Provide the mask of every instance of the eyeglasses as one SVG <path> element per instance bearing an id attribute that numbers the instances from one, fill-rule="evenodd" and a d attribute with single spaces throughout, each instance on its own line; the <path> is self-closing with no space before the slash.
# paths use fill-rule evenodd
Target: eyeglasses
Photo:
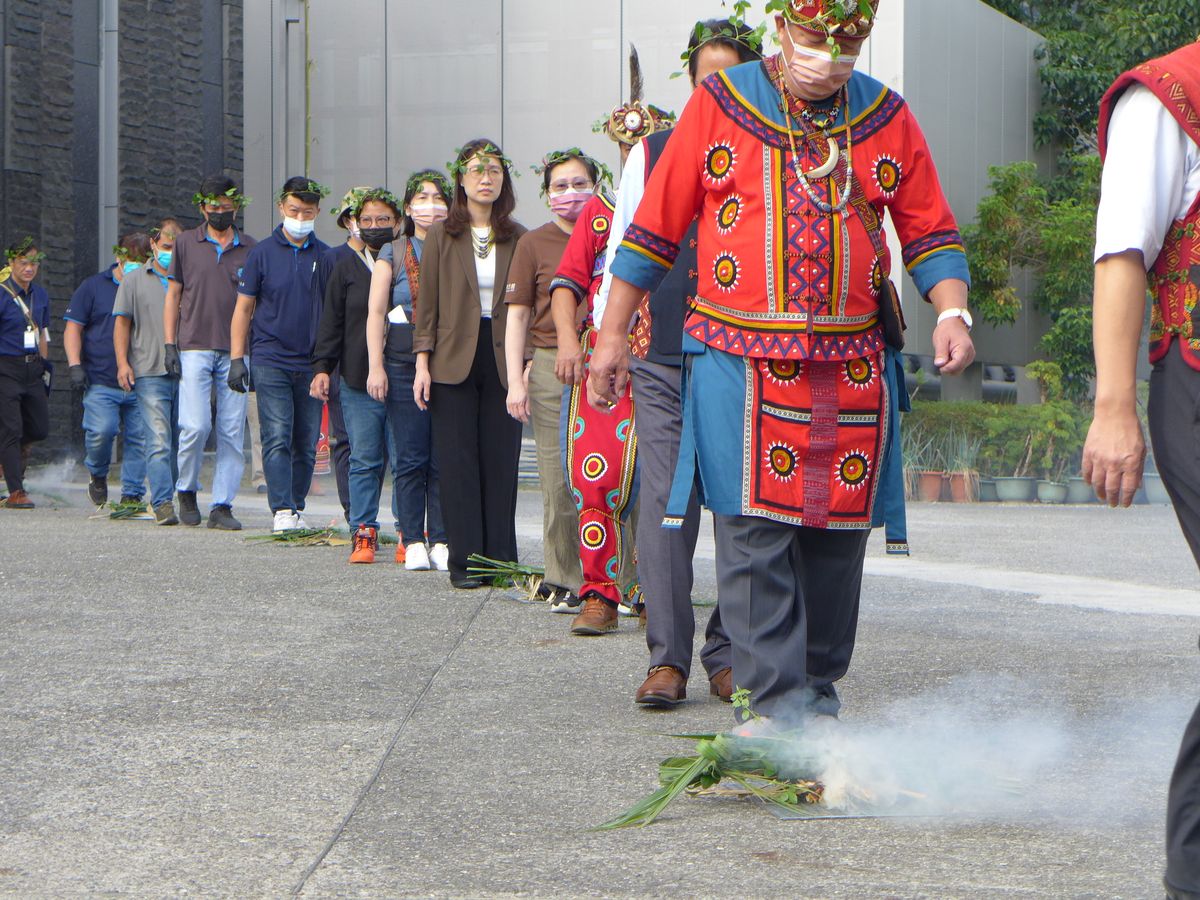
<path id="1" fill-rule="evenodd" d="M 549 186 L 549 193 L 552 195 L 560 195 L 569 191 L 573 191 L 582 193 L 591 192 L 594 187 L 594 183 L 589 179 L 581 177 L 570 181 L 564 180 L 553 181 Z"/>
<path id="2" fill-rule="evenodd" d="M 387 227 L 395 224 L 395 217 L 389 213 L 377 216 L 360 216 L 357 221 L 360 228 L 364 227 L 368 228 Z"/>
<path id="3" fill-rule="evenodd" d="M 467 167 L 465 171 L 477 178 L 482 178 L 485 174 L 493 180 L 499 180 L 504 174 L 504 170 L 500 165 L 487 165 L 489 166 L 478 165 Z"/>

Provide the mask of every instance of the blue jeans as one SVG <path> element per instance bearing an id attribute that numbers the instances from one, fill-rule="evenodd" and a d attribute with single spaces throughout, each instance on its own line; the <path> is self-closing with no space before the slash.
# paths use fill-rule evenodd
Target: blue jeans
<path id="1" fill-rule="evenodd" d="M 213 477 L 211 506 L 232 506 L 244 473 L 245 463 L 244 445 L 247 395 L 231 391 L 227 385 L 230 357 L 228 351 L 206 350 L 192 350 L 180 352 L 182 375 L 179 385 L 179 424 L 180 428 L 177 491 L 198 491 L 205 444 L 213 426 L 211 399 L 214 387 L 216 391 L 216 417 L 217 439 L 216 462 Z"/>
<path id="2" fill-rule="evenodd" d="M 136 394 L 93 383 L 83 397 L 83 424 L 86 450 L 85 464 L 93 477 L 107 478 L 111 463 L 113 440 L 119 432 L 124 434 L 124 448 L 121 472 L 122 484 L 122 496 L 141 498 L 145 492 L 146 468 L 144 454 L 143 425 Z"/>
<path id="3" fill-rule="evenodd" d="M 309 395 L 311 375 L 308 371 L 298 372 L 271 366 L 253 366 L 252 373 L 259 414 L 264 476 L 267 484 L 268 499 L 272 512 L 286 511 L 302 511 L 311 485 L 322 415 L 322 402 Z"/>
<path id="4" fill-rule="evenodd" d="M 364 391 L 352 388 L 342 378 L 339 391 L 342 410 L 350 445 L 349 483 L 350 505 L 349 524 L 352 530 L 363 524 L 378 529 L 379 500 L 387 457 L 387 405 L 374 400 Z"/>
<path id="5" fill-rule="evenodd" d="M 398 531 L 407 542 L 421 541 L 427 533 L 429 544 L 447 543 L 441 508 L 438 473 L 432 454 L 431 415 L 417 407 L 413 397 L 415 363 L 387 364 L 388 385 L 387 412 L 394 447 L 393 462 L 395 509 Z"/>
<path id="6" fill-rule="evenodd" d="M 178 477 L 177 460 L 179 440 L 178 407 L 179 384 L 177 380 L 163 376 L 139 376 L 134 383 L 144 426 L 146 475 L 149 483 L 152 506 L 157 506 L 172 499 L 175 483 Z"/>

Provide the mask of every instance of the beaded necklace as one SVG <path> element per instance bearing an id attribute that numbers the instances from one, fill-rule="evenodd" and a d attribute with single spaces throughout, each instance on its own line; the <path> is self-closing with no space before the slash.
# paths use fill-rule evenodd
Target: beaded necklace
<path id="1" fill-rule="evenodd" d="M 495 232 L 490 226 L 485 237 L 481 237 L 472 228 L 472 235 L 473 249 L 475 254 L 479 259 L 483 260 L 488 258 L 495 243 Z"/>
<path id="2" fill-rule="evenodd" d="M 793 168 L 798 179 L 811 201 L 818 209 L 827 214 L 837 214 L 844 213 L 853 190 L 852 145 L 851 128 L 847 125 L 846 148 L 846 181 L 837 204 L 831 204 L 821 199 L 812 186 L 800 163 L 792 125 L 793 119 L 787 97 L 782 69 L 779 75 L 780 96 L 788 134 Z M 829 135 L 827 129 L 836 119 L 846 89 L 843 87 L 833 109 L 825 120 L 822 131 L 828 142 L 830 157 L 825 166 L 830 166 L 828 174 L 832 188 L 838 187 L 835 176 L 837 158 L 839 152 L 836 140 Z M 807 140 L 817 136 L 804 130 L 800 120 L 794 120 Z"/>

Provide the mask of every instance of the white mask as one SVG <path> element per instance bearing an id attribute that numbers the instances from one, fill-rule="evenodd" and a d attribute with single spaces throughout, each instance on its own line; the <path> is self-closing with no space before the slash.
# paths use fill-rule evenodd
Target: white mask
<path id="1" fill-rule="evenodd" d="M 290 235 L 296 238 L 304 238 L 312 234 L 315 228 L 315 221 L 311 220 L 305 221 L 289 217 L 285 217 L 283 221 L 283 227 Z"/>

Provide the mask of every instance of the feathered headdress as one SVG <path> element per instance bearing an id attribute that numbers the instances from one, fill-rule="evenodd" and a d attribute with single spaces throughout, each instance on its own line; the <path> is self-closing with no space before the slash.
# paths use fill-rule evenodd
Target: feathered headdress
<path id="1" fill-rule="evenodd" d="M 606 119 L 600 120 L 594 127 L 594 131 L 603 131 L 614 141 L 632 146 L 650 134 L 671 128 L 676 120 L 675 114 L 643 102 L 644 92 L 644 80 L 636 48 L 631 44 L 629 61 L 630 69 L 631 101 L 614 108 Z"/>

